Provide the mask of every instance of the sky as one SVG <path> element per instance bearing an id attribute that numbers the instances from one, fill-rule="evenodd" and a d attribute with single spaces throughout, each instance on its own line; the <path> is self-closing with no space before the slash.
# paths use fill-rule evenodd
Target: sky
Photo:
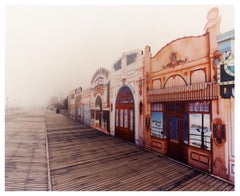
<path id="1" fill-rule="evenodd" d="M 71 90 L 81 86 L 84 89 L 90 87 L 91 80 L 96 70 L 102 66 L 110 70 L 114 62 L 121 57 L 123 52 L 128 52 L 137 49 L 143 50 L 146 45 L 151 46 L 152 56 L 168 43 L 180 37 L 200 35 L 205 34 L 204 27 L 207 21 L 207 13 L 213 7 L 218 7 L 222 16 L 221 29 L 221 33 L 234 29 L 234 5 L 220 5 L 216 4 L 212 5 L 203 4 L 197 5 L 164 5 L 160 4 L 154 5 L 149 4 L 141 5 L 136 4 L 132 5 L 88 5 L 54 4 L 50 5 L 16 4 L 5 4 L 4 30 L 5 36 L 4 56 L 5 60 L 5 105 L 8 104 L 8 107 L 39 106 L 45 106 L 49 101 L 52 96 L 57 96 L 59 100 L 66 98 Z"/>

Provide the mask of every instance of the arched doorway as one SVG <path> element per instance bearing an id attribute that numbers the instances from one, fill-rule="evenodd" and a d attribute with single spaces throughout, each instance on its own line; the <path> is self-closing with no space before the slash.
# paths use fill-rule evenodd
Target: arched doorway
<path id="1" fill-rule="evenodd" d="M 133 95 L 131 91 L 128 86 L 124 86 L 119 90 L 116 101 L 115 120 L 115 134 L 116 136 L 124 139 L 134 143 L 135 142 L 135 138 L 134 115 L 134 100 Z"/>
<path id="2" fill-rule="evenodd" d="M 97 96 L 95 103 L 95 124 L 96 122 L 95 126 L 101 128 L 102 120 L 102 101 L 100 96 Z"/>

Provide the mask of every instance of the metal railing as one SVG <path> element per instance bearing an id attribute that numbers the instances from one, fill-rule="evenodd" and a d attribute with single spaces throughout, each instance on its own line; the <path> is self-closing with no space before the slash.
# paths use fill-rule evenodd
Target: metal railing
<path id="1" fill-rule="evenodd" d="M 217 93 L 218 95 L 218 87 L 216 83 L 214 82 L 206 82 L 204 83 L 196 83 L 196 84 L 180 86 L 167 88 L 155 89 L 149 90 L 148 94 L 149 102 L 154 102 L 173 101 L 179 101 L 200 100 L 205 100 L 216 99 L 218 98 Z"/>

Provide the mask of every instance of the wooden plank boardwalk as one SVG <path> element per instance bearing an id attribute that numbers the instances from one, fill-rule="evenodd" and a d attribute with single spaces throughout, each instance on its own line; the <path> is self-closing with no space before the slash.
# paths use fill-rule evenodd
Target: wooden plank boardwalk
<path id="1" fill-rule="evenodd" d="M 145 150 L 123 140 L 102 133 L 98 131 L 75 122 L 59 114 L 51 112 L 46 112 L 46 123 L 50 163 L 51 185 L 53 191 L 145 191 L 234 191 L 234 185 L 179 163 L 173 161 L 167 158 Z"/>
<path id="2" fill-rule="evenodd" d="M 21 111 L 6 113 L 5 120 L 5 191 L 23 191 L 27 190 L 34 191 L 44 191 L 48 190 L 48 175 L 46 153 L 46 135 L 45 120 L 44 111 L 43 110 L 39 111 Z"/>

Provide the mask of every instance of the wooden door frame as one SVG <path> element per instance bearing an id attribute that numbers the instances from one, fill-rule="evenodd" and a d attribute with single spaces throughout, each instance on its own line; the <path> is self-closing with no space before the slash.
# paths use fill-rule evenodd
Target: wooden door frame
<path id="1" fill-rule="evenodd" d="M 182 156 L 187 153 L 184 152 L 186 149 L 184 142 L 184 111 L 167 111 L 167 118 L 166 116 L 167 123 L 166 121 L 167 127 L 167 139 L 168 153 L 167 151 L 168 156 L 179 161 L 186 163 L 187 161 L 187 157 Z M 178 143 L 175 143 L 170 140 L 170 118 L 173 117 L 177 117 L 178 119 Z M 176 156 L 175 156 L 170 152 L 174 150 L 177 154 Z M 177 149 L 171 149 L 175 147 Z"/>
<path id="2" fill-rule="evenodd" d="M 135 143 L 135 106 L 134 95 L 131 90 L 130 87 L 126 86 L 122 86 L 119 90 L 116 97 L 115 112 L 114 116 L 115 120 L 115 125 L 114 123 L 115 129 L 115 135 L 118 135 L 119 129 L 125 129 L 123 132 L 129 132 L 131 136 L 133 133 L 132 139 L 128 140 L 130 141 L 134 143 Z M 122 88 L 127 88 L 131 95 L 131 98 L 133 99 L 129 100 L 133 102 L 123 103 L 117 103 L 118 97 L 122 95 L 118 93 L 120 93 Z M 127 110 L 128 112 L 128 128 L 124 128 L 124 121 L 125 123 L 124 116 L 124 111 Z M 133 110 L 133 130 L 130 129 L 130 121 L 131 123 L 130 115 L 130 111 Z M 123 110 L 123 126 L 120 128 L 120 110 Z M 118 126 L 116 126 L 116 110 L 118 110 Z M 129 101 L 128 99 L 127 101 Z"/>

